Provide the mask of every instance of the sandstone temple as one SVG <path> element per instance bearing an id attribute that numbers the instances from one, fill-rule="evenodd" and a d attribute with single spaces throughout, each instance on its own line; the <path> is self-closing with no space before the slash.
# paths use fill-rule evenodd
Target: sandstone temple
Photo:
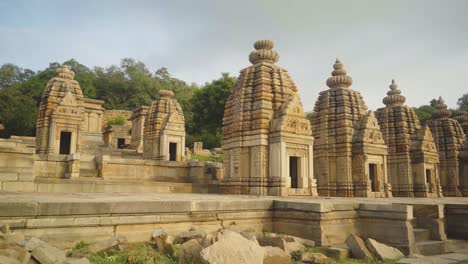
<path id="1" fill-rule="evenodd" d="M 297 87 L 287 70 L 278 65 L 279 56 L 271 40 L 258 40 L 249 56 L 250 65 L 242 69 L 225 104 L 222 132 L 222 147 L 210 151 L 203 148 L 203 142 L 194 143 L 193 154 L 187 149 L 184 112 L 173 91 L 162 89 L 149 106 L 143 105 L 130 111 L 105 109 L 103 101 L 85 97 L 72 69 L 64 65 L 57 68 L 55 76 L 48 82 L 39 105 L 35 137 L 15 136 L 0 139 L 0 264 L 5 259 L 4 252 L 25 252 L 26 256 L 37 258 L 60 256 L 64 263 L 90 263 L 66 261 L 65 248 L 71 255 L 82 252 L 76 245 L 90 242 L 89 250 L 102 251 L 101 245 L 115 247 L 120 243 L 150 242 L 160 250 L 174 251 L 171 236 L 178 236 L 180 256 L 195 256 L 190 251 L 207 252 L 230 232 L 243 241 L 225 246 L 225 250 L 238 259 L 238 247 L 248 247 L 260 256 L 255 263 L 270 263 L 263 255 L 266 247 L 285 252 L 285 263 L 291 263 L 291 253 L 305 248 L 317 245 L 328 254 L 354 256 L 357 249 L 368 261 L 373 255 L 363 250 L 374 245 L 406 256 L 445 254 L 453 251 L 450 239 L 468 240 L 468 113 L 462 112 L 453 118 L 442 98 L 438 100 L 432 118 L 422 123 L 393 79 L 389 87 L 380 87 L 384 105 L 374 112 L 368 109 L 360 91 L 351 88 L 353 81 L 340 60 L 336 59 L 330 76 L 324 83 L 329 87 L 319 92 L 314 107 L 301 104 L 300 92 L 306 87 Z M 212 152 L 221 153 L 222 162 L 200 161 L 194 158 Z M 468 259 L 468 243 L 465 254 L 447 254 L 446 258 Z"/>
<path id="2" fill-rule="evenodd" d="M 0 140 L 0 191 L 52 192 L 190 192 L 268 196 L 328 196 L 385 198 L 392 197 L 423 197 L 468 196 L 468 145 L 465 134 L 468 127 L 468 113 L 462 112 L 453 118 L 443 100 L 439 98 L 432 118 L 425 124 L 421 124 L 412 108 L 404 104 L 406 100 L 394 80 L 383 101 L 385 106 L 373 112 L 368 109 L 362 95 L 351 87 L 353 83 L 342 62 L 337 58 L 330 76 L 326 81 L 327 88 L 319 93 L 309 121 L 299 95 L 300 91 L 285 68 L 278 66 L 279 55 L 270 39 L 254 42 L 254 49 L 249 56 L 250 66 L 242 69 L 225 106 L 222 133 L 223 162 L 201 162 L 193 159 L 186 148 L 184 114 L 172 91 L 162 89 L 150 106 L 141 106 L 133 110 L 108 110 L 103 107 L 104 101 L 84 97 L 73 71 L 66 65 L 56 68 L 56 75 L 47 83 L 38 111 L 36 137 L 13 137 Z M 206 153 L 198 142 L 194 147 L 197 153 Z M 120 117 L 120 122 L 112 122 Z"/>

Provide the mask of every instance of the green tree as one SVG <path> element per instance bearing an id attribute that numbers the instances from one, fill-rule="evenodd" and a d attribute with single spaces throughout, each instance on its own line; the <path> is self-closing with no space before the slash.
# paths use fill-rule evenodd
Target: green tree
<path id="1" fill-rule="evenodd" d="M 218 147 L 221 145 L 221 135 L 222 121 L 224 113 L 224 109 L 226 102 L 237 79 L 237 78 L 229 76 L 229 73 L 222 73 L 222 77 L 205 84 L 202 88 L 196 91 L 191 101 L 193 116 L 193 122 L 191 127 L 187 127 L 191 137 L 187 138 L 188 143 L 199 140 L 204 142 L 207 148 Z"/>
<path id="2" fill-rule="evenodd" d="M 79 63 L 74 59 L 70 59 L 62 64 L 70 66 L 71 70 L 76 73 L 74 79 L 78 81 L 85 97 L 95 98 L 96 96 L 96 89 L 95 85 L 96 75 L 93 71 L 84 65 Z"/>
<path id="3" fill-rule="evenodd" d="M 462 97 L 459 98 L 457 102 L 458 108 L 459 106 L 458 110 L 464 111 L 468 111 L 468 94 L 463 94 Z"/>

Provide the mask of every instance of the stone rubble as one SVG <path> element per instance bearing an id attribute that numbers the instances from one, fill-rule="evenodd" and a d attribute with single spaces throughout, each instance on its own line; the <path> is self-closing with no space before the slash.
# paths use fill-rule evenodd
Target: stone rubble
<path id="1" fill-rule="evenodd" d="M 354 234 L 350 234 L 350 235 L 346 240 L 346 245 L 349 247 L 353 257 L 358 258 L 356 259 L 370 260 L 374 259 L 374 258 L 371 253 L 367 248 L 363 240 L 358 236 Z"/>

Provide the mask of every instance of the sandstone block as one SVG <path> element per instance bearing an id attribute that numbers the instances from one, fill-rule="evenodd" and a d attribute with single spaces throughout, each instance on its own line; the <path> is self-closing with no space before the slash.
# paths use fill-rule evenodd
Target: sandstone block
<path id="1" fill-rule="evenodd" d="M 42 245 L 47 244 L 47 243 L 35 237 L 30 238 L 32 239 L 27 240 L 27 241 L 24 246 L 24 249 L 27 251 L 31 252 L 37 247 Z"/>
<path id="2" fill-rule="evenodd" d="M 356 234 L 351 234 L 346 240 L 346 244 L 350 249 L 352 254 L 354 258 L 369 260 L 373 259 L 372 255 L 366 247 L 366 246 L 364 242 L 360 237 L 355 235 Z"/>
<path id="3" fill-rule="evenodd" d="M 232 232 L 226 232 L 217 242 L 201 251 L 201 256 L 204 261 L 210 264 L 222 264 L 226 263 L 247 264 L 262 264 L 264 259 L 265 249 L 250 241 L 239 234 Z"/>
<path id="4" fill-rule="evenodd" d="M 0 255 L 0 263 L 5 264 L 20 264 L 20 262 L 13 258 L 8 257 L 6 256 Z"/>
<path id="5" fill-rule="evenodd" d="M 290 264 L 291 262 L 291 257 L 285 251 L 280 248 L 276 247 L 267 246 L 262 248 L 266 249 L 265 250 L 265 253 L 263 263 L 266 264 Z"/>
<path id="6" fill-rule="evenodd" d="M 192 239 L 180 245 L 180 249 L 179 264 L 181 264 L 202 263 L 201 252 L 203 248 L 197 239 Z"/>
<path id="7" fill-rule="evenodd" d="M 7 257 L 11 259 L 10 261 L 15 262 L 15 261 L 21 264 L 27 264 L 31 258 L 31 254 L 23 249 L 17 246 L 6 246 L 5 248 L 0 250 L 0 255 L 3 256 Z"/>
<path id="8" fill-rule="evenodd" d="M 336 263 L 334 260 L 328 257 L 323 254 L 319 253 L 305 252 L 302 256 L 301 260 L 302 260 L 303 263 L 323 264 L 332 264 Z"/>
<path id="9" fill-rule="evenodd" d="M 273 247 L 277 247 L 283 250 L 286 250 L 286 243 L 287 243 L 282 237 L 276 236 L 270 236 L 260 235 L 257 239 L 259 245 L 263 247 L 269 246 Z"/>
<path id="10" fill-rule="evenodd" d="M 172 255 L 174 254 L 174 250 L 172 246 L 172 242 L 170 241 L 169 241 L 167 233 L 162 229 L 155 229 L 152 234 L 152 238 L 156 243 L 159 251 L 163 253 L 163 254 Z"/>
<path id="11" fill-rule="evenodd" d="M 348 247 L 344 246 L 342 247 L 332 247 L 326 248 L 326 255 L 331 258 L 336 260 L 339 262 L 344 260 L 349 257 L 350 257 L 350 251 Z"/>
<path id="12" fill-rule="evenodd" d="M 291 254 L 293 252 L 301 251 L 305 249 L 305 246 L 298 242 L 286 242 L 285 245 L 285 251 L 289 254 Z"/>
<path id="13" fill-rule="evenodd" d="M 182 243 L 186 242 L 192 239 L 202 239 L 206 234 L 204 231 L 200 230 L 190 230 L 192 231 L 187 231 L 183 232 L 178 236 L 178 240 Z"/>
<path id="14" fill-rule="evenodd" d="M 283 237 L 287 242 L 298 242 L 307 247 L 313 247 L 315 246 L 315 242 L 311 240 L 298 237 L 294 236 L 287 235 Z"/>
<path id="15" fill-rule="evenodd" d="M 371 252 L 380 259 L 385 260 L 393 260 L 402 258 L 404 256 L 401 251 L 393 247 L 380 243 L 373 239 L 369 238 L 365 241 L 365 244 L 370 251 Z"/>
<path id="16" fill-rule="evenodd" d="M 59 249 L 54 247 L 47 244 L 44 244 L 37 247 L 32 251 L 32 255 L 39 263 L 44 264 L 61 264 L 66 262 L 66 257 L 65 252 Z"/>

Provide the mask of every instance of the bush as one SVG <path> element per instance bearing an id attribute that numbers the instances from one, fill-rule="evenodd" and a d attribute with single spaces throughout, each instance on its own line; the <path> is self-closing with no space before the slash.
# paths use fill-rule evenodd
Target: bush
<path id="1" fill-rule="evenodd" d="M 110 120 L 106 123 L 109 125 L 124 125 L 126 122 L 127 121 L 125 117 L 123 116 L 118 116 L 113 119 Z"/>

